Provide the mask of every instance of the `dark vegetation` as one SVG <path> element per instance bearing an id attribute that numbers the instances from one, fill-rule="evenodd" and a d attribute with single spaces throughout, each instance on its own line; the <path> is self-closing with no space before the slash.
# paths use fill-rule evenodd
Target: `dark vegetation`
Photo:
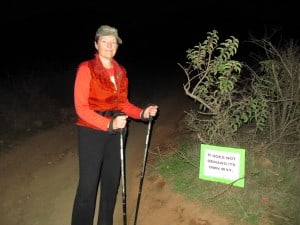
<path id="1" fill-rule="evenodd" d="M 0 130 L 0 150 L 10 149 L 11 144 L 18 140 L 34 133 L 40 130 L 52 127 L 58 124 L 73 118 L 73 109 L 72 111 L 73 98 L 72 94 L 76 65 L 64 65 L 52 62 L 40 62 L 37 64 L 24 64 L 7 68 L 2 68 L 1 73 L 1 101 L 0 118 L 2 122 Z"/>

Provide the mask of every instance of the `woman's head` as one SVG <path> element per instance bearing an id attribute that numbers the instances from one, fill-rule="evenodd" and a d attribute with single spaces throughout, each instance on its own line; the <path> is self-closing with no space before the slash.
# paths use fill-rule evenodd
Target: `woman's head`
<path id="1" fill-rule="evenodd" d="M 118 36 L 118 32 L 116 28 L 106 25 L 102 25 L 97 29 L 95 37 L 95 47 L 101 59 L 105 59 L 110 60 L 114 57 L 117 51 L 118 47 L 122 42 L 121 38 Z"/>

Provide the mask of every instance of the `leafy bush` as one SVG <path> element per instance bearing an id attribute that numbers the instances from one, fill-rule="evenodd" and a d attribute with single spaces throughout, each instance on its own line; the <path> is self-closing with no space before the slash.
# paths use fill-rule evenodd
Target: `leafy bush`
<path id="1" fill-rule="evenodd" d="M 232 59 L 237 52 L 239 44 L 239 40 L 232 36 L 221 43 L 219 43 L 218 31 L 214 30 L 208 33 L 207 39 L 193 48 L 187 50 L 187 57 L 188 61 L 186 67 L 179 64 L 184 71 L 188 81 L 183 86 L 185 93 L 199 103 L 199 108 L 198 112 L 192 111 L 187 114 L 186 120 L 190 129 L 197 132 L 197 136 L 202 142 L 214 144 L 221 143 L 233 143 L 233 136 L 242 125 L 255 121 L 257 130 L 263 130 L 264 122 L 267 118 L 266 106 L 255 97 L 251 95 L 251 91 L 243 87 L 246 83 L 240 81 L 241 75 L 242 63 Z"/>
<path id="2" fill-rule="evenodd" d="M 271 42 L 265 39 L 259 40 L 253 38 L 249 41 L 262 48 L 265 52 L 265 56 L 256 56 L 258 69 L 254 69 L 248 65 L 232 59 L 237 52 L 239 44 L 239 40 L 232 36 L 221 43 L 219 43 L 218 31 L 214 30 L 208 33 L 207 39 L 193 48 L 187 50 L 187 56 L 188 61 L 185 66 L 179 64 L 186 76 L 187 80 L 183 86 L 185 93 L 199 104 L 199 110 L 187 112 L 186 120 L 188 128 L 195 132 L 202 143 L 219 144 L 235 144 L 234 138 L 237 132 L 243 125 L 255 123 L 254 132 L 257 134 L 264 134 L 268 131 L 268 138 L 271 143 L 288 136 L 294 141 L 299 142 L 300 126 L 300 55 L 299 46 L 291 40 L 288 44 L 280 48 L 274 47 Z"/>

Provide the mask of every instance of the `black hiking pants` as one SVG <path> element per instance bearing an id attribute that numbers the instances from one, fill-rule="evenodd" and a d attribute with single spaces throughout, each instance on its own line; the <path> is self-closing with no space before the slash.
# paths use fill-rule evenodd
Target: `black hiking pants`
<path id="1" fill-rule="evenodd" d="M 86 127 L 78 126 L 78 142 L 79 164 L 79 181 L 73 207 L 72 218 L 72 225 L 93 225 L 96 204 L 97 192 L 100 182 L 100 203 L 98 217 L 98 225 L 113 225 L 113 217 L 116 201 L 118 189 L 120 182 L 120 171 L 121 167 L 120 154 L 120 134 L 116 134 L 112 135 L 107 132 L 91 129 Z"/>

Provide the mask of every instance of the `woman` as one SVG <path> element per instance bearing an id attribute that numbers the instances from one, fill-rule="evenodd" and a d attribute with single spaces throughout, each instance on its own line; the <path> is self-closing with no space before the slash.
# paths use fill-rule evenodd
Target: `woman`
<path id="1" fill-rule="evenodd" d="M 79 65 L 76 76 L 74 88 L 74 100 L 76 112 L 78 116 L 77 124 L 78 128 L 79 175 L 79 181 L 73 207 L 72 218 L 72 225 L 92 225 L 93 221 L 98 187 L 99 183 L 101 184 L 100 202 L 98 218 L 98 225 L 113 225 L 113 217 L 120 179 L 121 160 L 120 157 L 120 137 L 118 134 L 120 130 L 126 127 L 128 117 L 144 121 L 156 116 L 158 109 L 158 105 L 150 105 L 144 109 L 134 105 L 128 99 L 128 80 L 125 68 L 118 63 L 114 58 L 118 48 L 122 41 L 118 34 L 118 30 L 112 26 L 102 25 L 97 29 L 95 37 L 95 43 L 96 53 L 94 58 L 83 62 Z"/>

